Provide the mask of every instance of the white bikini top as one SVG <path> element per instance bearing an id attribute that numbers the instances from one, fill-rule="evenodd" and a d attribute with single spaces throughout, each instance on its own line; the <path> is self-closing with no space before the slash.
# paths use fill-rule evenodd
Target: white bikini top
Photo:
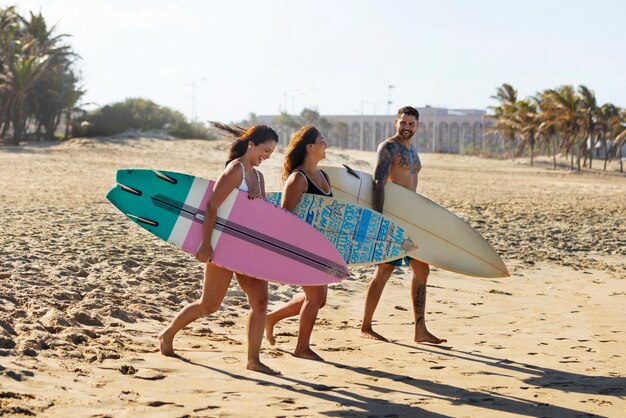
<path id="1" fill-rule="evenodd" d="M 248 186 L 246 182 L 246 172 L 244 164 L 240 161 L 238 161 L 238 162 L 241 167 L 243 171 L 243 175 L 241 184 L 238 188 L 243 191 L 247 191 L 249 190 Z M 254 171 L 257 177 L 258 184 L 260 189 L 261 182 L 259 172 L 255 169 L 253 168 Z"/>

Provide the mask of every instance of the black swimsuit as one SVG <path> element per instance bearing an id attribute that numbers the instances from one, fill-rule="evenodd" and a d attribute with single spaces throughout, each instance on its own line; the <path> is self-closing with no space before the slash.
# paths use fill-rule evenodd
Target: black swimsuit
<path id="1" fill-rule="evenodd" d="M 327 183 L 329 187 L 329 193 L 326 193 L 317 186 L 303 171 L 299 170 L 294 170 L 294 171 L 302 174 L 306 177 L 308 187 L 307 188 L 306 193 L 311 194 L 333 197 L 332 189 L 329 182 L 328 177 L 325 172 L 320 170 L 325 178 Z"/>

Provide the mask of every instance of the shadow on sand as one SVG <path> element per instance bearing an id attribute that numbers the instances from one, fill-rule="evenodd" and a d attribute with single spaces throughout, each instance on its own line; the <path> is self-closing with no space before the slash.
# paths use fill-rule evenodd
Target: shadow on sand
<path id="1" fill-rule="evenodd" d="M 308 396 L 314 399 L 343 405 L 344 409 L 328 410 L 321 413 L 326 416 L 372 416 L 397 416 L 443 417 L 443 415 L 425 410 L 419 404 L 428 404 L 430 400 L 442 400 L 454 405 L 461 405 L 465 404 L 495 412 L 502 412 L 534 417 L 545 416 L 573 417 L 593 415 L 583 411 L 560 407 L 533 400 L 499 394 L 489 391 L 477 391 L 425 380 L 405 375 L 400 375 L 371 368 L 358 367 L 327 361 L 326 364 L 375 379 L 381 385 L 359 384 L 361 388 L 369 392 L 372 396 L 365 396 L 351 392 L 343 383 L 318 381 L 314 383 L 289 377 L 284 375 L 249 377 L 234 373 L 179 357 L 184 362 L 216 372 L 232 378 L 282 389 L 286 391 Z M 436 353 L 442 355 L 452 355 L 464 359 L 492 363 L 493 358 L 471 359 L 472 354 L 465 353 L 461 355 L 451 354 L 450 350 L 434 350 L 417 348 L 421 351 Z M 407 396 L 406 404 L 391 402 L 384 399 L 386 393 L 403 394 Z M 383 380 L 407 384 L 407 391 L 391 390 Z M 510 366 L 501 360 L 499 365 Z M 413 350 L 417 347 L 405 346 Z M 529 370 L 524 366 L 523 371 Z"/>

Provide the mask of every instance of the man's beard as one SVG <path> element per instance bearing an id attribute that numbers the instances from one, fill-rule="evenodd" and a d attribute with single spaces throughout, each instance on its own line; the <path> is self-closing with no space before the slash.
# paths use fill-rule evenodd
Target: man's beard
<path id="1" fill-rule="evenodd" d="M 414 134 L 415 133 L 408 130 L 401 130 L 400 133 L 401 138 L 405 140 L 410 139 L 413 137 Z"/>

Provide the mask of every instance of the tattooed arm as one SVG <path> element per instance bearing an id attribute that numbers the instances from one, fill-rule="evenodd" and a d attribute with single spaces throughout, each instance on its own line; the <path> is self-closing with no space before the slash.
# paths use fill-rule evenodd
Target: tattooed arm
<path id="1" fill-rule="evenodd" d="M 383 214 L 383 208 L 385 199 L 384 188 L 388 178 L 396 151 L 397 145 L 391 142 L 386 142 L 381 144 L 378 150 L 377 155 L 378 158 L 374 173 L 373 196 L 373 200 L 372 205 L 373 209 Z"/>

